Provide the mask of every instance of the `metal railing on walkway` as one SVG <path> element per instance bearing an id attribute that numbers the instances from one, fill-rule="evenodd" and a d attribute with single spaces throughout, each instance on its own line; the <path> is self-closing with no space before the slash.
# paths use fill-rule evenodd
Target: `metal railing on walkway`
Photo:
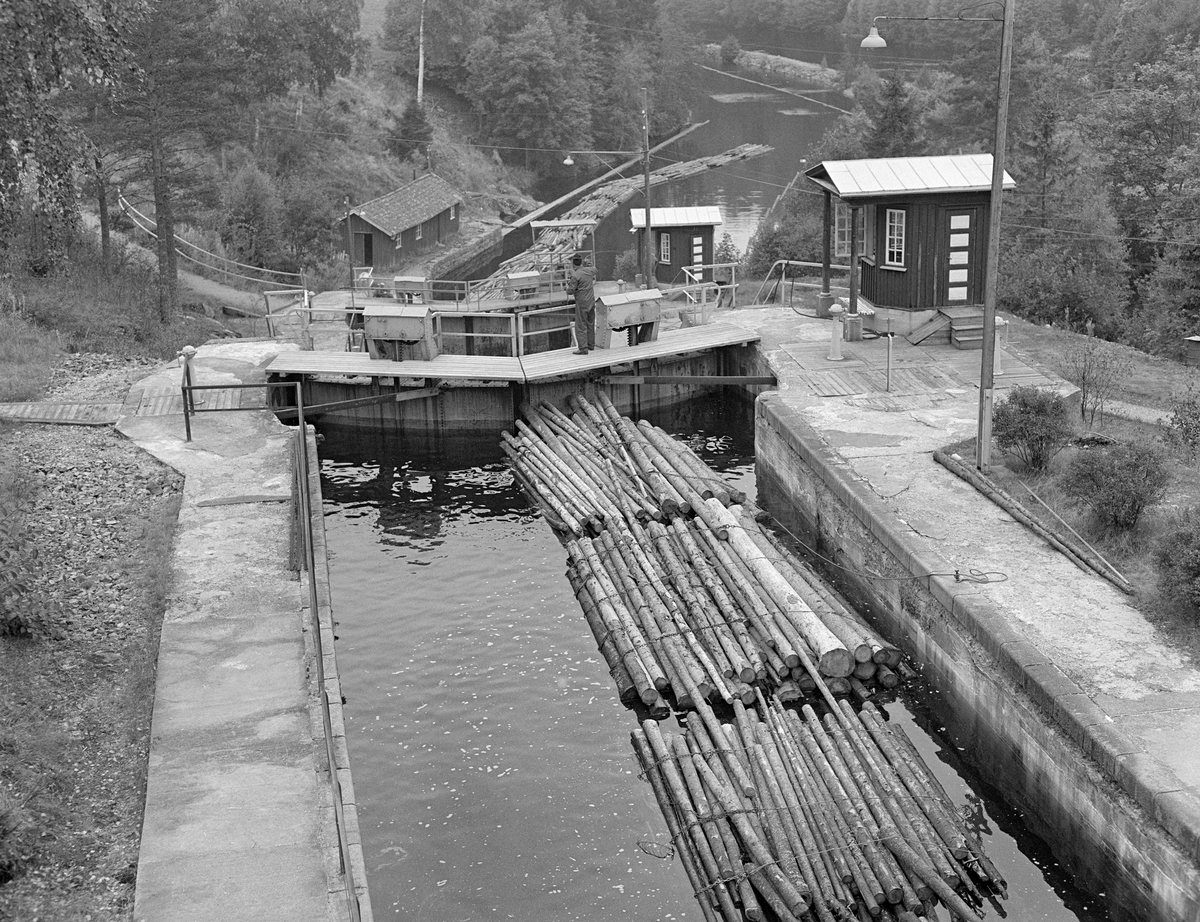
<path id="1" fill-rule="evenodd" d="M 567 267 L 558 266 L 534 271 L 515 271 L 473 280 L 414 279 L 383 272 L 377 275 L 372 267 L 352 267 L 353 292 L 364 297 L 388 298 L 406 303 L 425 303 L 447 313 L 483 311 L 494 301 L 511 308 L 527 301 L 532 307 L 547 302 L 568 300 L 566 289 L 570 274 Z"/>
<path id="2" fill-rule="evenodd" d="M 792 300 L 795 287 L 819 288 L 820 282 L 806 283 L 798 279 L 808 277 L 805 273 L 811 270 L 822 270 L 822 263 L 816 262 L 785 259 L 779 259 L 771 266 L 755 296 L 753 303 L 762 303 L 763 291 L 771 285 L 771 292 L 767 299 L 773 298 L 776 290 L 785 285 L 790 285 L 788 301 Z M 850 269 L 849 265 L 830 265 L 831 272 L 849 273 Z M 788 269 L 797 269 L 802 271 L 789 278 Z M 831 285 L 831 289 L 848 290 L 847 286 Z M 778 270 L 779 278 L 774 277 Z"/>
<path id="3" fill-rule="evenodd" d="M 315 439 L 310 439 L 306 421 L 301 382 L 266 382 L 254 384 L 195 385 L 192 380 L 191 362 L 196 350 L 186 346 L 180 356 L 183 361 L 182 390 L 186 440 L 192 442 L 191 417 L 199 412 L 233 412 L 267 408 L 241 407 L 222 409 L 196 407 L 193 395 L 196 391 L 287 388 L 294 390 L 298 425 L 292 440 L 293 516 L 295 568 L 307 573 L 307 590 L 316 677 L 338 843 L 339 866 L 350 922 L 362 922 L 363 917 L 349 842 L 341 782 L 338 776 L 338 764 L 329 691 L 326 683 L 325 660 L 326 651 L 322 631 L 322 603 L 318 584 L 314 519 L 322 515 L 321 509 L 313 509 L 312 483 L 316 445 Z M 330 610 L 329 629 L 332 638 L 332 614 Z M 341 704 L 339 692 L 338 709 Z"/>
<path id="4" fill-rule="evenodd" d="M 295 285 L 298 281 L 302 287 L 305 282 L 304 273 L 270 269 L 240 262 L 205 249 L 175 234 L 174 241 L 176 255 L 196 266 L 217 273 L 225 283 L 234 278 L 258 285 Z M 138 230 L 152 240 L 158 241 L 157 222 L 139 210 L 118 190 L 117 201 L 120 208 Z"/>

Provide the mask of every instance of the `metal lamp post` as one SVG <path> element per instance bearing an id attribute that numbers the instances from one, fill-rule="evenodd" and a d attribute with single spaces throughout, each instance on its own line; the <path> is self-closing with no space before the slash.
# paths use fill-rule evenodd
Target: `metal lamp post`
<path id="1" fill-rule="evenodd" d="M 647 289 L 653 288 L 654 260 L 652 234 L 650 187 L 650 158 L 648 98 L 647 89 L 643 87 L 642 92 L 643 171 L 644 181 L 645 215 L 645 234 L 643 250 L 643 268 L 645 285 Z"/>
<path id="2" fill-rule="evenodd" d="M 997 106 L 991 183 L 984 298 L 983 334 L 976 453 L 976 467 L 985 473 L 990 465 L 993 399 L 997 289 L 1001 215 L 1001 196 L 1003 187 L 1008 111 L 1009 107 L 1015 0 L 995 0 L 1001 7 L 1001 18 L 879 16 L 874 18 L 868 36 L 861 41 L 860 48 L 886 48 L 886 43 L 878 31 L 877 23 L 882 20 L 992 22 L 1002 22 L 1000 69 L 997 88 Z"/>
<path id="3" fill-rule="evenodd" d="M 648 91 L 644 86 L 641 91 L 642 97 L 642 148 L 638 151 L 573 151 L 582 153 L 599 154 L 626 155 L 636 153 L 641 156 L 642 162 L 645 208 L 645 235 L 639 259 L 647 288 L 651 288 L 654 269 L 654 256 L 652 236 L 651 209 L 651 151 L 649 131 Z M 569 150 L 563 164 L 569 166 L 574 165 L 573 152 Z"/>

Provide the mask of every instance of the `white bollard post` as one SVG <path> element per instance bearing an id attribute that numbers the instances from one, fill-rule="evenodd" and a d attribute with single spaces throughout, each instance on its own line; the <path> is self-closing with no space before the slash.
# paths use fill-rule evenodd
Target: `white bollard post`
<path id="1" fill-rule="evenodd" d="M 826 357 L 830 361 L 842 361 L 841 344 L 843 334 L 842 317 L 844 310 L 839 304 L 834 304 L 829 309 L 832 320 L 831 343 L 830 354 Z"/>
<path id="2" fill-rule="evenodd" d="M 887 340 L 886 377 L 886 392 L 891 393 L 892 361 L 893 335 L 889 330 L 886 334 Z"/>

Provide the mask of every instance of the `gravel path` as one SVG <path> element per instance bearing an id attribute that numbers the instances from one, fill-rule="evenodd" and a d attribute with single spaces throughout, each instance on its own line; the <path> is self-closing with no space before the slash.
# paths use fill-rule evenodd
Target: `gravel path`
<path id="1" fill-rule="evenodd" d="M 0 795 L 20 804 L 17 838 L 24 860 L 14 880 L 0 886 L 0 919 L 83 920 L 128 920 L 131 916 L 143 802 L 158 637 L 165 595 L 169 588 L 171 540 L 183 479 L 110 428 L 21 424 L 0 427 L 0 450 L 12 457 L 25 489 L 24 530 L 36 552 L 37 594 L 42 609 L 56 613 L 66 636 L 59 640 L 0 639 Z M 99 355 L 72 355 L 55 370 L 46 400 L 117 400 L 156 363 Z"/>

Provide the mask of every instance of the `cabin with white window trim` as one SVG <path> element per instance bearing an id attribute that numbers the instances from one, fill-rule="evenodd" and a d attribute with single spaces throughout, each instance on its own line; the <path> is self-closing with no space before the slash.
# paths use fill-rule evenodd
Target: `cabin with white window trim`
<path id="1" fill-rule="evenodd" d="M 684 206 L 680 207 L 651 207 L 651 231 L 653 235 L 654 277 L 658 285 L 671 287 L 712 280 L 715 228 L 723 221 L 719 206 Z M 638 253 L 642 252 L 646 221 L 644 208 L 630 208 L 631 231 L 637 232 Z"/>
<path id="2" fill-rule="evenodd" d="M 910 334 L 933 323 L 932 333 L 944 332 L 954 341 L 949 320 L 982 314 L 986 268 L 992 163 L 991 153 L 966 155 L 825 161 L 804 171 L 807 178 L 823 190 L 825 197 L 825 233 L 831 244 L 824 251 L 825 278 L 832 258 L 851 264 L 851 307 L 873 315 L 874 329 Z M 964 332 L 957 344 L 971 349 L 976 340 Z M 1005 172 L 1003 189 L 1013 189 L 1016 182 Z M 948 321 L 937 327 L 939 313 Z"/>

